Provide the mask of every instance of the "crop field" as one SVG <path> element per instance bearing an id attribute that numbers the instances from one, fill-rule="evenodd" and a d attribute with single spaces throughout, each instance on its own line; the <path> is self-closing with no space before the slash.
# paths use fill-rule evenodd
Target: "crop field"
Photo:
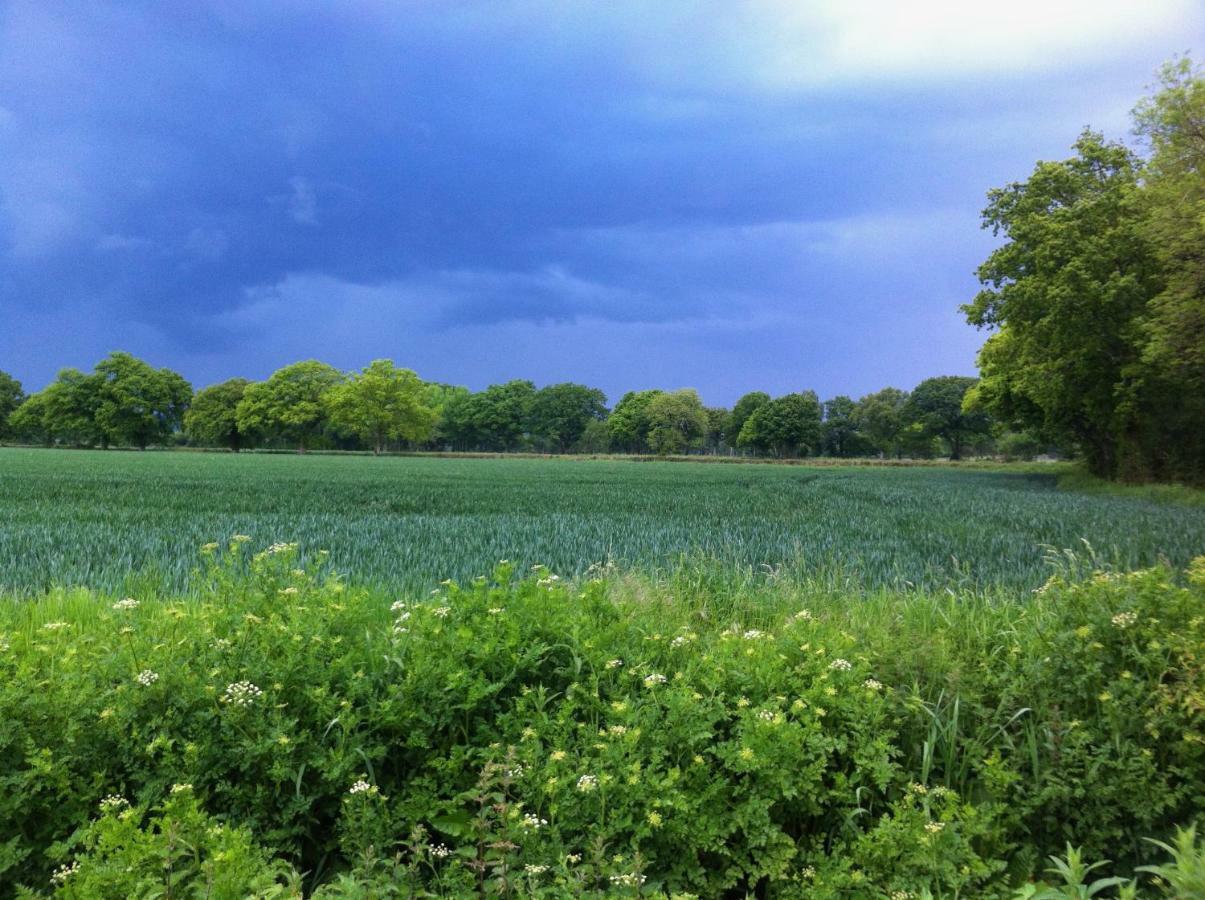
<path id="1" fill-rule="evenodd" d="M 1086 539 L 1100 556 L 1123 569 L 1152 564 L 1162 557 L 1181 567 L 1205 547 L 1205 509 L 1058 491 L 1052 476 L 1019 472 L 938 468 L 821 468 L 582 460 L 390 458 L 21 450 L 0 450 L 0 591 L 17 595 L 41 594 L 55 586 L 82 586 L 108 593 L 185 592 L 202 544 L 245 533 L 258 545 L 294 540 L 305 550 L 329 549 L 334 566 L 358 582 L 399 591 L 426 591 L 445 578 L 466 580 L 506 558 L 526 568 L 538 562 L 567 577 L 603 561 L 655 573 L 701 557 L 725 567 L 832 576 L 860 585 L 1033 589 L 1048 575 L 1043 546 L 1079 548 Z"/>

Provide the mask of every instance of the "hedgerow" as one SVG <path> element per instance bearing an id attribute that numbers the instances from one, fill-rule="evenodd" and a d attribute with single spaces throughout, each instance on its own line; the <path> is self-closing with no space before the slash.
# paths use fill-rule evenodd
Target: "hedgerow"
<path id="1" fill-rule="evenodd" d="M 1199 821 L 1205 808 L 1205 740 L 1199 732 L 1205 685 L 1201 661 L 1205 557 L 1180 574 L 1163 567 L 1118 574 L 1066 565 L 1033 598 L 844 592 L 769 578 L 742 596 L 727 596 L 699 581 L 654 582 L 603 570 L 572 582 L 505 563 L 467 584 L 444 583 L 428 596 L 395 598 L 345 583 L 318 553 L 303 566 L 297 546 L 279 543 L 257 553 L 239 536 L 206 547 L 188 600 L 107 598 L 78 590 L 0 607 L 0 885 L 0 894 L 56 891 L 65 896 L 313 896 L 620 895 L 823 897 L 1009 896 L 1071 845 L 1122 874 L 1164 858 L 1149 841 Z"/>

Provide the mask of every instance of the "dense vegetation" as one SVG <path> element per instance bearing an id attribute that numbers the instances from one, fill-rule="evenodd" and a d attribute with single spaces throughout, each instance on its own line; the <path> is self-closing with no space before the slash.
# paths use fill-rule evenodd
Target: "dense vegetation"
<path id="1" fill-rule="evenodd" d="M 599 460 L 481 459 L 205 454 L 69 453 L 0 449 L 0 587 L 16 593 L 40 593 L 57 584 L 119 592 L 184 591 L 197 546 L 214 534 L 245 533 L 264 545 L 285 537 L 331 550 L 334 565 L 361 581 L 393 589 L 425 590 L 444 577 L 467 578 L 505 557 L 526 565 L 541 562 L 568 576 L 599 562 L 664 571 L 685 556 L 707 558 L 719 568 L 769 568 L 786 573 L 825 574 L 839 582 L 906 587 L 908 582 L 933 588 L 1003 585 L 1028 592 L 1045 578 L 1040 545 L 1076 546 L 1086 537 L 1119 566 L 1150 565 L 1163 555 L 1180 566 L 1205 548 L 1205 508 L 1057 491 L 1052 474 L 942 468 L 824 467 L 637 463 Z"/>
<path id="2" fill-rule="evenodd" d="M 238 535 L 205 548 L 191 599 L 104 598 L 78 590 L 0 606 L 0 834 L 0 895 L 20 884 L 68 897 L 277 896 L 359 897 L 504 895 L 519 896 L 1007 897 L 1072 845 L 1123 878 L 1167 855 L 1143 838 L 1168 839 L 1205 813 L 1205 739 L 1201 734 L 1205 557 L 1185 574 L 1163 568 L 1118 575 L 1070 555 L 1028 603 L 998 602 L 978 593 L 865 592 L 775 577 L 727 580 L 689 569 L 660 584 L 607 571 L 571 584 L 544 568 L 520 575 L 512 563 L 417 599 L 355 589 L 330 574 L 322 555 L 303 568 L 295 544 L 255 547 Z M 1181 840 L 1182 865 L 1163 873 L 1179 897 L 1200 896 L 1202 853 L 1190 834 Z"/>
<path id="3" fill-rule="evenodd" d="M 1077 446 L 1094 473 L 1109 478 L 1205 481 L 1205 79 L 1184 59 L 1163 69 L 1161 90 L 1135 110 L 1136 131 L 1149 143 L 1149 160 L 1089 130 L 1075 144 L 1076 155 L 1067 161 L 1039 163 L 1030 179 L 991 192 L 983 223 L 1007 240 L 979 269 L 985 288 L 965 310 L 972 324 L 997 328 L 979 354 L 982 379 L 971 395 L 970 405 L 989 410 L 1002 422 L 1060 444 Z"/>

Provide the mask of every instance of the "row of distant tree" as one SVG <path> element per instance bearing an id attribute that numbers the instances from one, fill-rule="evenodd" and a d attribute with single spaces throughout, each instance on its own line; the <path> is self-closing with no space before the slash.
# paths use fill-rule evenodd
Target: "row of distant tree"
<path id="1" fill-rule="evenodd" d="M 731 409 L 705 406 L 694 389 L 627 392 L 611 410 L 603 391 L 573 382 L 538 387 L 518 379 L 479 390 L 422 381 L 416 373 L 382 359 L 349 374 L 312 359 L 283 367 L 260 383 L 238 377 L 195 392 L 180 374 L 117 351 L 96 365 L 91 373 L 65 368 L 49 386 L 27 397 L 16 380 L 0 372 L 0 438 L 48 445 L 98 447 L 188 444 L 237 450 L 252 448 L 433 449 L 465 451 L 658 454 L 741 453 L 788 458 L 815 455 L 843 457 L 869 456 L 954 457 L 997 450 L 1023 455 L 1037 450 L 1025 437 L 998 434 L 986 413 L 964 410 L 964 399 L 977 382 L 973 377 L 947 376 L 925 380 L 910 393 L 889 387 L 856 400 L 842 395 L 823 402 L 810 390 L 774 397 L 762 392 L 747 393 Z"/>

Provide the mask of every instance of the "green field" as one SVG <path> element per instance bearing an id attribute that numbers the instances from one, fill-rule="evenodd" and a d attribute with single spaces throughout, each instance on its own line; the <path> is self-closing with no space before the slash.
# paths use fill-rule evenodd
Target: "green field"
<path id="1" fill-rule="evenodd" d="M 1103 558 L 1123 568 L 1152 564 L 1163 556 L 1179 567 L 1205 548 L 1205 509 L 1057 490 L 1054 476 L 1008 470 L 671 464 L 586 460 L 394 458 L 31 450 L 0 449 L 0 590 L 35 595 L 57 585 L 80 585 L 111 593 L 186 590 L 200 544 L 242 533 L 259 545 L 295 540 L 306 550 L 329 549 L 335 566 L 358 582 L 408 592 L 429 589 L 444 578 L 469 579 L 504 558 L 571 576 L 608 559 L 623 568 L 663 571 L 687 556 L 715 560 L 726 570 L 773 567 L 790 574 L 827 576 L 858 585 L 1032 589 L 1047 577 L 1043 546 L 1081 548 L 1086 539 Z"/>

